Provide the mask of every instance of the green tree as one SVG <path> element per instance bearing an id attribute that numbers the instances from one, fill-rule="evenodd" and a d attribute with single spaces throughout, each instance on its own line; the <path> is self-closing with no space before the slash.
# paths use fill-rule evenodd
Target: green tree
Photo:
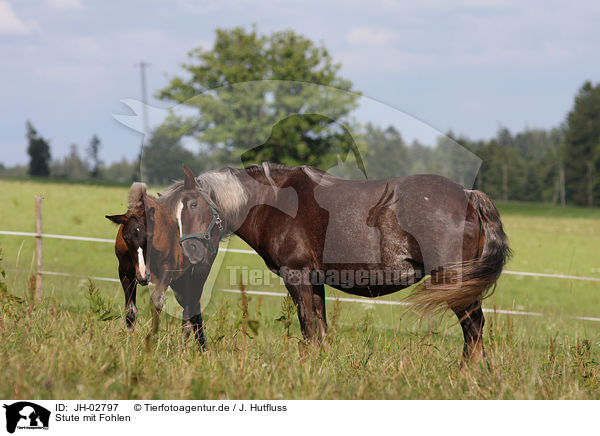
<path id="1" fill-rule="evenodd" d="M 181 178 L 182 168 L 182 162 L 197 171 L 201 170 L 193 153 L 182 146 L 181 141 L 181 133 L 168 124 L 163 124 L 154 130 L 147 146 L 143 147 L 142 158 L 142 170 L 144 180 L 156 184 L 165 185 L 173 181 Z"/>
<path id="2" fill-rule="evenodd" d="M 88 146 L 87 151 L 91 163 L 90 174 L 91 178 L 98 178 L 100 174 L 100 169 L 103 163 L 100 158 L 99 154 L 101 146 L 101 142 L 97 135 L 93 135 Z"/>
<path id="3" fill-rule="evenodd" d="M 588 81 L 581 88 L 575 98 L 574 107 L 568 115 L 562 156 L 565 172 L 566 192 L 567 202 L 579 205 L 590 205 L 597 204 L 600 198 L 600 138 L 600 83 L 595 86 Z M 593 188 L 590 193 L 591 182 L 595 182 Z"/>
<path id="4" fill-rule="evenodd" d="M 83 180 L 88 178 L 90 173 L 88 164 L 85 160 L 81 158 L 76 145 L 72 144 L 70 147 L 70 151 L 69 155 L 58 161 L 53 162 L 51 165 L 51 173 L 52 177 L 64 178 L 76 180 Z"/>
<path id="5" fill-rule="evenodd" d="M 382 179 L 392 177 L 404 177 L 410 175 L 411 164 L 410 153 L 400 133 L 392 125 L 385 129 L 380 128 L 368 123 L 365 128 L 364 136 L 368 146 L 366 154 L 367 168 L 369 179 Z"/>
<path id="6" fill-rule="evenodd" d="M 28 149 L 27 151 L 30 157 L 29 169 L 28 171 L 29 175 L 33 176 L 48 177 L 50 173 L 49 165 L 51 156 L 49 143 L 37 133 L 31 122 L 27 121 L 26 126 L 26 136 L 28 140 Z"/>
<path id="7" fill-rule="evenodd" d="M 138 173 L 139 171 L 139 161 L 133 160 L 132 162 L 128 162 L 124 156 L 120 161 L 115 162 L 103 168 L 102 173 L 102 179 L 122 183 L 130 183 L 139 179 Z"/>
<path id="8" fill-rule="evenodd" d="M 159 98 L 176 102 L 198 110 L 197 115 L 180 120 L 180 126 L 184 126 L 187 134 L 194 136 L 206 151 L 223 163 L 239 161 L 240 154 L 260 145 L 260 152 L 265 158 L 286 164 L 303 164 L 307 155 L 313 159 L 312 164 L 320 164 L 322 157 L 325 167 L 331 160 L 330 151 L 324 144 L 330 136 L 340 139 L 340 131 L 332 127 L 355 107 L 357 95 L 348 92 L 352 86 L 351 82 L 339 76 L 340 65 L 334 63 L 327 49 L 292 31 L 277 32 L 270 35 L 259 35 L 254 27 L 250 32 L 239 27 L 231 30 L 217 29 L 214 46 L 210 50 L 196 49 L 189 52 L 190 63 L 182 65 L 189 77 L 173 77 L 168 86 L 157 93 Z M 260 159 L 258 152 L 253 156 L 251 151 L 245 158 Z M 313 141 L 309 138 L 320 138 Z"/>

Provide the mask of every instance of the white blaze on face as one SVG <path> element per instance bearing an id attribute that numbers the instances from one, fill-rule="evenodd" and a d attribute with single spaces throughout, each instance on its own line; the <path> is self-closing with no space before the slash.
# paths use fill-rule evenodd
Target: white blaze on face
<path id="1" fill-rule="evenodd" d="M 181 216 L 183 208 L 183 204 L 181 200 L 178 204 L 176 213 L 178 224 L 180 235 L 180 239 L 183 235 L 182 234 L 182 225 Z"/>
<path id="2" fill-rule="evenodd" d="M 145 277 L 146 275 L 146 268 L 143 254 L 143 250 L 140 246 L 137 251 L 138 253 L 138 264 L 139 272 L 141 277 Z"/>

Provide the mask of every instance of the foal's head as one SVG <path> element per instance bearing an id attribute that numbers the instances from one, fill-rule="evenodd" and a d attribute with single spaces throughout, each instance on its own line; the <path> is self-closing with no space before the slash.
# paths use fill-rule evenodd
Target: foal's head
<path id="1" fill-rule="evenodd" d="M 143 286 L 147 285 L 149 278 L 149 272 L 146 263 L 147 232 L 145 216 L 138 217 L 134 215 L 130 215 L 126 214 L 107 216 L 105 217 L 114 223 L 122 225 L 122 235 L 129 252 L 130 257 L 135 265 L 136 273 L 136 280 Z"/>
<path id="2" fill-rule="evenodd" d="M 184 165 L 185 178 L 184 186 L 177 209 L 177 219 L 180 232 L 180 241 L 185 255 L 192 264 L 213 262 L 217 253 L 219 241 L 223 235 L 223 223 L 215 206 L 206 193 L 201 191 L 191 170 Z"/>
<path id="3" fill-rule="evenodd" d="M 140 285 L 147 285 L 149 278 L 149 272 L 146 261 L 147 257 L 147 232 L 146 217 L 144 209 L 144 198 L 146 194 L 146 185 L 139 183 L 134 183 L 131 187 L 129 197 L 129 206 L 128 210 L 125 214 L 105 216 L 111 221 L 122 226 L 121 233 L 131 259 L 135 267 L 136 279 Z"/>

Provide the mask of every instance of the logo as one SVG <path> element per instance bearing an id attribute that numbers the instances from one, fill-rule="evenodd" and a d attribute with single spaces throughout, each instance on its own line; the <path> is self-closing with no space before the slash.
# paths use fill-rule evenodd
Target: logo
<path id="1" fill-rule="evenodd" d="M 45 408 L 34 403 L 22 401 L 14 403 L 11 405 L 2 405 L 6 410 L 6 428 L 9 433 L 14 433 L 16 429 L 48 429 L 51 412 Z"/>

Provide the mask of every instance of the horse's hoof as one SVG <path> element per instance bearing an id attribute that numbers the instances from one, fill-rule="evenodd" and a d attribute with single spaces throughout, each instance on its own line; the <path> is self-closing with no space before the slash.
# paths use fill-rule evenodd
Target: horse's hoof
<path id="1" fill-rule="evenodd" d="M 136 318 L 134 316 L 133 318 L 128 315 L 127 314 L 126 321 L 126 327 L 128 332 L 132 332 L 134 331 Z"/>

